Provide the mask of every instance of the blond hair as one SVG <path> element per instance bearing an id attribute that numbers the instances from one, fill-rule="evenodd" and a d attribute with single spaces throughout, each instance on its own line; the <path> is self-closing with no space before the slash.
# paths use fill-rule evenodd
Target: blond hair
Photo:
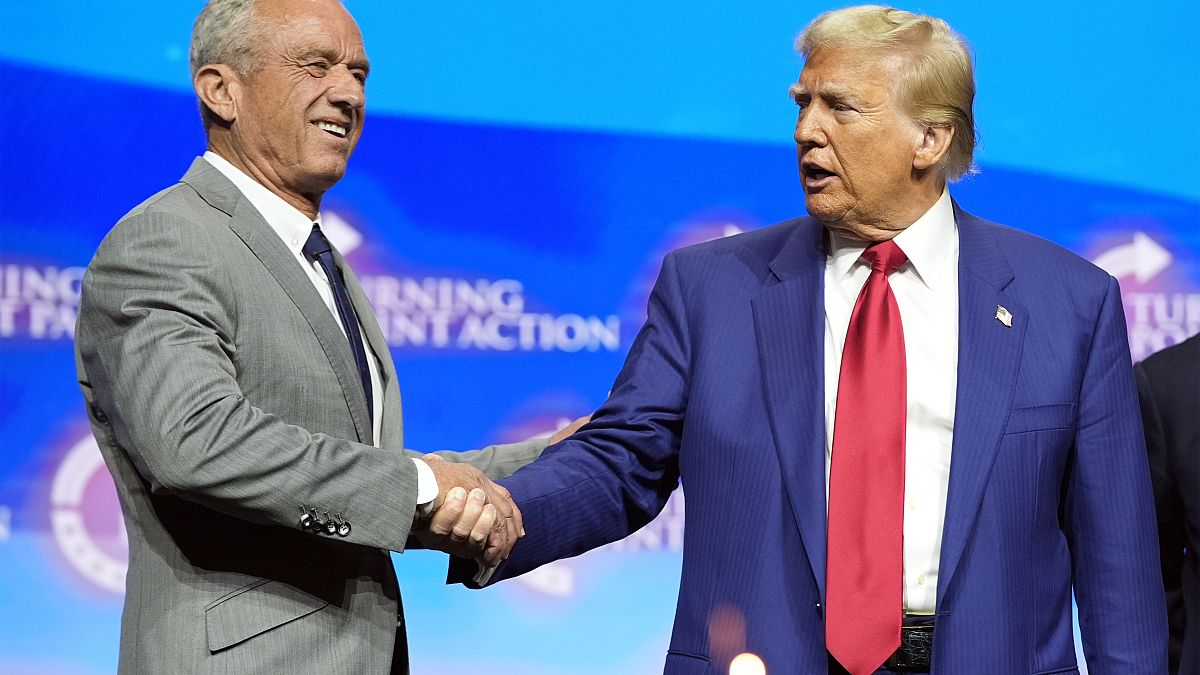
<path id="1" fill-rule="evenodd" d="M 977 136 L 974 124 L 973 105 L 975 90 L 972 60 L 968 43 L 942 19 L 878 5 L 862 5 L 831 11 L 818 16 L 796 38 L 795 49 L 807 58 L 815 50 L 826 47 L 876 50 L 899 53 L 907 59 L 894 91 L 912 120 L 922 126 L 950 126 L 954 132 L 950 148 L 941 161 L 941 168 L 948 180 L 955 180 L 965 174 L 974 173 L 973 156 Z"/>

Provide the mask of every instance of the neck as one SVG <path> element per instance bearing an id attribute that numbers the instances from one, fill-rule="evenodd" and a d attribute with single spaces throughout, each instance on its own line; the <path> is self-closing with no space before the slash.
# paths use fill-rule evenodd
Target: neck
<path id="1" fill-rule="evenodd" d="M 902 231 L 922 217 L 940 199 L 946 188 L 946 181 L 941 177 L 928 176 L 914 185 L 913 198 L 907 201 L 908 207 L 900 210 L 895 215 L 894 223 L 904 223 L 897 231 Z"/>
<path id="2" fill-rule="evenodd" d="M 319 210 L 322 193 L 306 194 L 284 188 L 278 174 L 267 162 L 255 162 L 243 152 L 239 152 L 237 147 L 227 141 L 215 132 L 210 135 L 207 149 L 217 154 L 241 171 L 311 219 L 315 219 Z"/>

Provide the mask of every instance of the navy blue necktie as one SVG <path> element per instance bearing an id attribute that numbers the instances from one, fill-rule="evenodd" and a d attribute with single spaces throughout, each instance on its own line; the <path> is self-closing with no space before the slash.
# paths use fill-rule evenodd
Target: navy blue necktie
<path id="1" fill-rule="evenodd" d="M 331 286 L 334 303 L 348 339 L 361 380 L 369 416 L 373 423 L 373 402 L 371 381 L 367 358 L 364 348 L 359 323 L 349 297 L 341 272 L 336 266 L 330 243 L 316 223 L 311 232 L 303 248 L 304 254 L 321 265 Z"/>

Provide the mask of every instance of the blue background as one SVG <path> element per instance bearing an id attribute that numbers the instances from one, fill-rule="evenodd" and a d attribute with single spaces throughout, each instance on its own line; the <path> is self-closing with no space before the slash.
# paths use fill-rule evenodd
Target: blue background
<path id="1" fill-rule="evenodd" d="M 791 217 L 804 211 L 791 136 L 796 112 L 786 93 L 802 62 L 790 48 L 793 37 L 815 14 L 835 6 L 808 2 L 610 4 L 593 0 L 576 2 L 347 3 L 362 27 L 372 65 L 366 131 L 347 175 L 323 204 L 363 238 L 347 257 L 365 278 L 517 280 L 526 312 L 619 319 L 621 344 L 574 351 L 432 347 L 392 341 L 404 395 L 407 445 L 416 449 L 465 448 L 527 436 L 589 411 L 602 400 L 643 317 L 645 298 L 663 253 L 677 246 Z M 37 328 L 37 310 L 73 311 L 70 293 L 12 281 L 13 275 L 41 278 L 85 265 L 107 229 L 129 208 L 179 177 L 204 145 L 186 65 L 187 42 L 199 2 L 132 2 L 113 5 L 50 0 L 6 6 L 0 54 L 0 360 L 0 626 L 0 673 L 85 673 L 114 671 L 121 597 L 77 570 L 54 532 L 52 486 L 70 449 L 88 437 L 75 379 L 70 335 Z M 969 39 L 977 52 L 979 175 L 952 187 L 953 195 L 973 213 L 1038 233 L 1106 264 L 1122 280 L 1135 358 L 1200 330 L 1200 130 L 1200 66 L 1194 52 L 1200 5 L 1183 2 L 1057 2 L 1034 8 L 999 3 L 927 2 L 918 8 L 945 18 Z M 679 555 L 668 534 L 681 516 L 676 508 L 641 537 L 560 565 L 543 583 L 510 582 L 480 594 L 442 586 L 444 558 L 425 552 L 397 556 L 417 674 L 475 667 L 501 673 L 635 673 L 661 670 L 678 582 Z M 120 561 L 116 505 L 97 479 L 77 510 L 95 539 Z M 1135 232 L 1154 248 L 1133 246 Z"/>

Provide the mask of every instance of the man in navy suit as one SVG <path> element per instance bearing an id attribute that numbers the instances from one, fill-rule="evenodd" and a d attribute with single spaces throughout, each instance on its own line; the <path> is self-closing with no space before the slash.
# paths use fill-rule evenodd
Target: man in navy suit
<path id="1" fill-rule="evenodd" d="M 1200 338 L 1200 334 L 1154 354 L 1134 367 L 1141 404 L 1150 468 L 1156 501 L 1162 575 L 1168 607 L 1170 642 L 1170 673 L 1187 675 L 1200 672 L 1200 585 L 1197 557 L 1198 534 L 1200 530 L 1200 380 Z"/>
<path id="2" fill-rule="evenodd" d="M 653 519 L 681 479 L 688 498 L 681 588 L 666 673 L 725 673 L 733 657 L 727 639 L 709 640 L 724 616 L 745 624 L 745 641 L 731 649 L 761 660 L 769 673 L 913 672 L 995 674 L 1078 672 L 1072 634 L 1072 590 L 1077 599 L 1084 649 L 1091 673 L 1160 674 L 1166 669 L 1165 609 L 1158 565 L 1153 502 L 1118 284 L 1090 263 L 1047 241 L 972 216 L 953 203 L 946 185 L 971 170 L 974 141 L 972 63 L 964 41 L 942 20 L 872 5 L 835 11 L 818 17 L 797 40 L 806 62 L 792 93 L 799 110 L 795 136 L 808 216 L 668 254 L 649 302 L 648 318 L 608 399 L 589 425 L 504 481 L 524 514 L 527 534 L 492 578 L 503 579 L 623 537 Z"/>

